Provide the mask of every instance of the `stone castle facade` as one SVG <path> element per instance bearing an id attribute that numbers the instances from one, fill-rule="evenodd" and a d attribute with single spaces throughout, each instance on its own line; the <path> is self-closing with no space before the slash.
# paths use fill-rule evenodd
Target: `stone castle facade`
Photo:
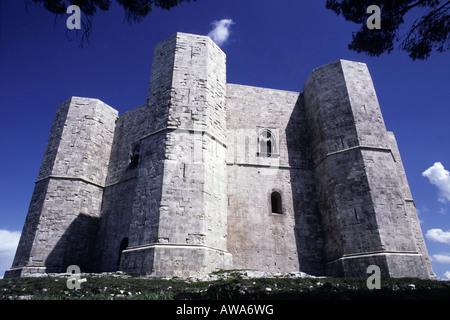
<path id="1" fill-rule="evenodd" d="M 212 40 L 205 36 L 177 33 L 155 47 L 147 103 L 120 115 L 115 109 L 96 99 L 72 97 L 58 107 L 13 265 L 4 277 L 28 276 L 34 273 L 65 272 L 69 265 L 78 265 L 83 272 L 121 271 L 142 276 L 195 276 L 221 269 L 253 269 L 277 272 L 301 271 L 309 274 L 343 277 L 367 277 L 368 265 L 379 265 L 383 276 L 430 278 L 434 276 L 394 135 L 386 130 L 369 71 L 364 63 L 339 60 L 313 70 L 300 93 L 226 83 L 226 56 Z"/>

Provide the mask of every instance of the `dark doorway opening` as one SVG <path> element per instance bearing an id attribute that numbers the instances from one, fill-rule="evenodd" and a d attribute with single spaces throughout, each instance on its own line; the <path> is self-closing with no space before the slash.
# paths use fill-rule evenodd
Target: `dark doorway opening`
<path id="1" fill-rule="evenodd" d="M 121 266 L 120 265 L 121 256 L 123 251 L 124 250 L 128 247 L 128 238 L 126 237 L 124 238 L 123 238 L 120 244 L 119 251 L 118 259 L 117 262 L 117 266 Z"/>

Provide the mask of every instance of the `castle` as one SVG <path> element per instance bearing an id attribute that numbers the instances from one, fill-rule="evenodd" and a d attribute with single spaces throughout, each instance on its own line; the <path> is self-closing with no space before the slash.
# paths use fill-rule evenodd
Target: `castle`
<path id="1" fill-rule="evenodd" d="M 300 93 L 226 83 L 226 56 L 212 40 L 206 36 L 178 33 L 155 46 L 147 103 L 120 115 L 115 109 L 96 99 L 73 97 L 58 106 L 13 265 L 5 274 L 5 278 L 49 272 L 66 272 L 68 265 L 78 265 L 82 272 L 122 271 L 139 276 L 184 277 L 200 275 L 221 269 L 253 269 L 276 272 L 302 271 L 309 274 L 342 277 L 367 277 L 368 265 L 379 265 L 382 276 L 432 278 L 433 272 L 394 135 L 386 130 L 369 71 L 364 63 L 339 60 L 313 70 Z"/>

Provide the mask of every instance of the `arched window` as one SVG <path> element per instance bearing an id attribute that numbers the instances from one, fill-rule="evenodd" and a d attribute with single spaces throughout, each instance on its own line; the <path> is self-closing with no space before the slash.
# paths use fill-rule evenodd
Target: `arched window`
<path id="1" fill-rule="evenodd" d="M 276 141 L 275 136 L 271 130 L 267 129 L 264 129 L 259 132 L 258 137 L 258 156 L 265 157 L 270 157 L 276 155 L 277 155 L 277 145 Z"/>
<path id="2" fill-rule="evenodd" d="M 122 255 L 123 250 L 125 250 L 128 246 L 128 238 L 126 237 L 124 238 L 123 238 L 120 244 L 119 249 L 119 253 L 117 263 L 118 266 L 120 266 L 121 255 Z"/>
<path id="3" fill-rule="evenodd" d="M 271 194 L 270 200 L 271 204 L 271 212 L 274 214 L 282 214 L 282 200 L 281 195 L 279 192 L 275 191 L 274 190 Z"/>

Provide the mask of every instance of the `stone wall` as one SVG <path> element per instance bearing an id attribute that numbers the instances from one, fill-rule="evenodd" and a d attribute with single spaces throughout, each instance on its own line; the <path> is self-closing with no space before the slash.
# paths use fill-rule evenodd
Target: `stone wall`
<path id="1" fill-rule="evenodd" d="M 432 268 L 428 253 L 423 236 L 416 210 L 415 205 L 409 186 L 397 143 L 395 136 L 393 132 L 388 132 L 388 137 L 393 158 L 396 168 L 398 181 L 400 185 L 405 203 L 406 219 L 408 221 L 415 243 L 416 250 L 424 259 L 428 272 L 432 278 L 436 278 Z"/>
<path id="2" fill-rule="evenodd" d="M 228 181 L 228 249 L 233 255 L 233 269 L 249 268 L 268 271 L 283 272 L 299 270 L 312 274 L 323 274 L 322 263 L 323 246 L 322 237 L 318 216 L 311 155 L 305 115 L 300 93 L 238 85 L 227 84 L 227 108 L 228 148 L 227 159 Z M 276 154 L 269 157 L 258 155 L 258 131 L 269 128 L 276 138 Z M 281 193 L 282 214 L 272 213 L 271 194 L 274 191 Z"/>
<path id="3" fill-rule="evenodd" d="M 426 278 L 430 276 L 427 270 L 422 256 L 417 250 L 405 207 L 405 200 L 398 177 L 399 168 L 395 165 L 393 154 L 370 75 L 365 64 L 341 60 L 313 70 L 304 87 L 305 104 L 312 144 L 316 184 L 318 191 L 318 198 L 324 230 L 326 269 L 327 274 L 335 276 L 366 276 L 367 267 L 371 264 L 380 265 L 382 274 L 388 276 L 412 276 Z M 410 265 L 414 260 L 415 268 L 405 267 Z"/>
<path id="4" fill-rule="evenodd" d="M 24 275 L 36 272 L 65 272 L 68 265 L 75 264 L 86 270 L 94 270 L 94 243 L 102 201 L 103 189 L 105 182 L 117 115 L 117 111 L 96 99 L 73 97 L 58 107 L 53 125 L 24 227 L 12 268 L 5 276 L 16 275 Z"/>
<path id="5" fill-rule="evenodd" d="M 225 54 L 207 37 L 179 33 L 164 41 L 155 48 L 148 102 L 148 108 L 152 127 L 147 137 L 141 139 L 141 152 L 136 190 L 137 197 L 133 207 L 133 216 L 130 231 L 130 245 L 123 253 L 123 261 L 121 265 L 125 271 L 137 274 L 159 276 L 189 276 L 228 267 L 231 263 L 231 257 L 227 250 L 226 182 L 225 141 L 226 118 L 225 107 Z"/>
<path id="6" fill-rule="evenodd" d="M 148 106 L 142 105 L 119 116 L 117 121 L 113 144 L 111 150 L 111 155 L 108 167 L 108 173 L 104 192 L 102 209 L 99 222 L 99 228 L 96 242 L 97 270 L 102 271 L 114 271 L 119 270 L 120 264 L 119 258 L 120 252 L 120 244 L 126 237 L 130 242 L 130 227 L 132 216 L 134 202 L 137 196 L 136 189 L 138 179 L 139 163 L 144 156 L 145 148 L 141 148 L 140 139 L 146 135 L 147 122 L 146 117 Z"/>

